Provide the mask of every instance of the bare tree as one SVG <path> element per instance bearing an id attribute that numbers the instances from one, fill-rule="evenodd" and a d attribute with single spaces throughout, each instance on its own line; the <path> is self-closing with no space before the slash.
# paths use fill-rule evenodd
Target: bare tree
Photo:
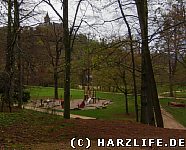
<path id="1" fill-rule="evenodd" d="M 71 54 L 73 47 L 76 35 L 82 23 L 83 19 L 81 19 L 78 25 L 76 25 L 77 17 L 80 5 L 83 0 L 80 0 L 78 1 L 74 17 L 72 25 L 69 30 L 69 26 L 68 9 L 69 9 L 68 4 L 69 1 L 67 0 L 60 1 L 63 9 L 63 16 L 61 15 L 51 2 L 50 0 L 42 0 L 50 6 L 63 23 L 63 28 L 64 34 L 63 41 L 65 52 L 65 67 L 64 88 L 64 118 L 66 119 L 70 119 L 70 80 L 71 62 Z"/>
<path id="2" fill-rule="evenodd" d="M 49 61 L 52 66 L 53 70 L 54 88 L 54 98 L 57 99 L 58 99 L 58 84 L 59 72 L 60 74 L 63 70 L 62 63 L 62 50 L 64 49 L 63 44 L 63 29 L 62 24 L 54 23 L 52 23 L 48 22 L 45 26 L 41 26 L 37 28 L 38 32 L 39 32 L 39 36 L 38 36 L 41 40 L 42 41 L 45 48 L 47 52 L 48 58 L 51 60 Z"/>
<path id="3" fill-rule="evenodd" d="M 14 49 L 16 53 L 17 51 L 18 57 L 18 61 L 17 59 L 18 67 L 18 104 L 20 108 L 22 107 L 22 103 L 23 91 L 23 76 L 22 61 L 22 57 L 20 45 L 21 41 L 20 43 L 20 5 L 18 1 L 19 0 L 14 0 L 14 35 L 16 39 L 15 40 L 15 44 Z"/>
<path id="4" fill-rule="evenodd" d="M 133 67 L 132 71 L 133 81 L 134 90 L 135 104 L 136 119 L 137 123 L 139 121 L 138 117 L 139 119 L 138 111 L 137 92 L 136 79 L 135 75 L 136 76 L 135 66 L 134 53 L 133 40 L 131 28 L 127 20 L 123 10 L 121 1 L 119 0 L 118 1 L 119 7 L 124 21 L 127 27 L 129 37 L 130 41 L 129 40 L 130 44 L 131 55 L 132 63 L 132 69 Z"/>
<path id="5" fill-rule="evenodd" d="M 177 5 L 173 5 L 171 10 L 168 13 L 163 15 L 163 30 L 160 34 L 160 40 L 163 41 L 159 44 L 162 48 L 164 52 L 167 57 L 168 63 L 168 67 L 169 87 L 169 96 L 172 97 L 174 96 L 173 89 L 174 84 L 175 76 L 177 69 L 178 62 L 180 62 L 184 67 L 184 60 L 182 59 L 185 54 L 185 48 L 184 44 L 185 36 L 185 29 L 186 23 L 182 23 L 183 20 L 185 20 L 185 10 L 183 5 L 181 4 L 175 4 Z M 179 24 L 179 25 L 176 24 L 180 23 Z"/>
<path id="6" fill-rule="evenodd" d="M 23 80 L 22 61 L 22 52 L 20 38 L 20 32 L 21 30 L 20 23 L 28 18 L 28 16 L 25 12 L 25 14 L 23 12 L 27 9 L 22 10 L 20 6 L 24 4 L 26 0 L 20 0 L 22 1 L 16 0 L 4 0 L 0 3 L 3 3 L 2 7 L 3 10 L 7 10 L 7 16 L 5 16 L 5 20 L 7 20 L 7 47 L 5 51 L 6 57 L 5 71 L 8 79 L 9 79 L 8 82 L 5 87 L 5 97 L 3 102 L 7 103 L 9 107 L 9 108 L 11 112 L 11 106 L 13 102 L 13 94 L 14 96 L 16 90 L 15 87 L 16 85 L 18 88 L 18 100 L 20 108 L 22 106 L 23 86 Z M 35 8 L 30 11 L 27 11 L 30 17 Z M 18 71 L 18 76 L 16 76 L 16 68 Z M 20 17 L 20 11 L 24 14 L 21 14 L 22 16 Z M 16 82 L 16 78 L 18 78 L 17 84 Z"/>
<path id="7" fill-rule="evenodd" d="M 8 80 L 7 80 L 8 82 L 5 87 L 5 103 L 8 104 L 10 112 L 11 112 L 11 105 L 13 89 L 13 83 L 14 67 L 15 60 L 14 56 L 13 43 L 12 24 L 12 1 L 10 0 L 8 0 L 7 4 L 8 6 L 8 18 L 7 35 L 7 40 L 6 57 L 6 64 L 5 69 Z M 4 105 L 4 100 L 3 103 L 2 105 Z"/>

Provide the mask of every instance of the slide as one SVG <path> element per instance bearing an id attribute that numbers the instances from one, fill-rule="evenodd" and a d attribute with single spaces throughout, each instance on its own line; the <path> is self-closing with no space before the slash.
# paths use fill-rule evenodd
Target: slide
<path id="1" fill-rule="evenodd" d="M 89 104 L 92 98 L 88 98 L 87 103 L 85 104 Z"/>

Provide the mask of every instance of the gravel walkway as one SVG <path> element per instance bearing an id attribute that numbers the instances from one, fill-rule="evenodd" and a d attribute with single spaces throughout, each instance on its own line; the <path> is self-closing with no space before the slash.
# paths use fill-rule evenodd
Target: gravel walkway
<path id="1" fill-rule="evenodd" d="M 174 119 L 174 117 L 169 113 L 162 108 L 161 109 L 162 115 L 164 123 L 164 128 L 177 129 L 179 129 L 186 130 L 186 128 Z"/>

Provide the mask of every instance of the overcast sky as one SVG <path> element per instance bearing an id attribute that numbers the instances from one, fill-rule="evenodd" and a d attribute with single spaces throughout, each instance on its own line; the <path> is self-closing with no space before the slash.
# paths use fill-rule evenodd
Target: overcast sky
<path id="1" fill-rule="evenodd" d="M 122 36 L 127 34 L 126 26 L 122 18 L 114 22 L 108 22 L 108 21 L 117 19 L 117 18 L 121 17 L 121 13 L 118 7 L 118 5 L 117 1 L 111 0 L 86 0 L 81 3 L 76 23 L 76 25 L 79 25 L 79 21 L 81 20 L 83 15 L 85 15 L 83 18 L 88 24 L 93 26 L 89 27 L 86 23 L 83 23 L 79 31 L 79 32 L 83 33 L 87 33 L 91 32 L 92 36 L 94 35 L 102 37 L 107 37 Z M 150 18 L 152 18 L 156 15 L 157 17 L 161 18 L 160 12 L 156 11 L 157 10 L 161 11 L 161 12 L 166 10 L 168 5 L 166 4 L 168 3 L 172 3 L 176 1 L 177 0 L 149 0 L 150 5 L 149 6 L 149 14 Z M 137 16 L 136 8 L 135 4 L 131 4 L 123 7 L 123 8 L 125 15 L 130 15 L 127 19 L 133 31 L 133 33 L 138 34 L 139 32 L 139 26 L 138 19 L 135 17 L 131 17 L 131 15 L 135 16 Z M 75 12 L 77 5 L 78 0 L 69 0 L 69 19 L 71 24 L 74 17 Z M 40 7 L 43 11 L 48 12 L 49 12 L 49 17 L 50 15 L 52 21 L 59 21 L 59 18 L 51 8 L 51 7 L 46 4 L 41 4 Z M 57 11 L 62 15 L 62 6 L 60 2 L 59 1 L 61 0 L 50 0 Z M 155 24 L 150 24 L 149 27 L 150 34 L 152 34 L 156 29 L 157 28 Z M 123 4 L 135 3 L 134 2 L 134 0 L 122 0 Z M 43 18 L 41 18 L 40 17 L 40 21 L 43 21 Z M 45 13 L 43 16 L 44 17 Z"/>
<path id="2" fill-rule="evenodd" d="M 114 22 L 110 22 L 108 21 L 113 20 L 120 17 L 122 15 L 121 14 L 118 8 L 118 4 L 109 2 L 109 0 L 90 0 L 89 2 L 85 1 L 81 3 L 77 18 L 76 25 L 79 25 L 79 23 L 83 15 L 83 20 L 85 20 L 88 24 L 84 22 L 81 27 L 79 31 L 79 32 L 83 33 L 87 33 L 91 32 L 92 36 L 96 35 L 98 38 L 100 35 L 101 39 L 102 37 L 121 36 L 127 33 L 125 31 L 126 27 L 122 19 L 120 19 Z M 43 22 L 43 18 L 45 15 L 47 11 L 52 21 L 59 21 L 59 17 L 56 14 L 51 8 L 51 7 L 44 3 L 42 3 L 39 8 L 40 9 L 45 12 L 40 19 L 41 22 Z M 77 5 L 78 0 L 69 0 L 69 19 L 71 24 L 74 17 L 75 12 Z M 51 0 L 52 3 L 56 10 L 62 15 L 61 4 L 58 0 Z M 125 12 L 129 15 L 136 15 L 136 12 L 135 5 L 131 5 L 129 8 L 128 5 L 126 10 L 125 8 Z M 135 23 L 136 25 L 136 20 L 132 19 L 128 19 L 128 20 L 131 24 L 133 27 Z M 113 5 L 108 5 L 111 3 Z M 87 25 L 91 25 L 91 27 L 89 26 Z"/>
<path id="3" fill-rule="evenodd" d="M 111 0 L 86 0 L 81 3 L 77 18 L 76 25 L 79 25 L 79 23 L 83 15 L 83 20 L 87 22 L 91 27 L 89 26 L 85 23 L 83 23 L 79 31 L 80 33 L 84 33 L 89 34 L 87 33 L 91 32 L 91 36 L 96 36 L 97 38 L 101 37 L 101 38 L 105 37 L 109 38 L 110 37 L 118 36 L 122 36 L 126 34 L 126 26 L 122 18 L 114 22 L 108 22 L 109 20 L 113 20 L 118 18 L 122 16 L 121 15 L 117 2 L 113 3 L 115 1 Z M 56 14 L 47 3 L 41 3 L 36 9 L 37 12 L 42 13 L 38 16 L 34 17 L 36 20 L 33 21 L 33 19 L 25 21 L 24 23 L 29 24 L 44 22 L 44 17 L 46 14 L 48 12 L 52 22 L 60 22 L 59 18 Z M 149 4 L 149 16 L 152 17 L 158 14 L 157 12 L 155 15 L 155 11 L 159 8 L 164 11 L 166 8 L 165 2 L 171 2 L 171 3 L 176 0 L 149 0 L 151 4 L 150 6 Z M 71 26 L 73 20 L 78 0 L 69 0 L 69 16 L 70 24 Z M 127 17 L 128 22 L 129 22 L 132 29 L 133 29 L 133 33 L 138 34 L 139 32 L 139 26 L 138 19 L 135 17 Z M 125 14 L 128 15 L 132 15 L 137 16 L 135 4 L 131 4 L 124 7 L 123 8 Z M 60 1 L 61 0 L 50 0 L 54 7 L 59 13 L 62 17 L 62 5 Z M 41 1 L 42 0 L 34 0 L 35 2 L 34 4 L 30 5 L 24 6 L 25 9 L 33 9 L 34 5 Z M 149 26 L 150 30 L 149 31 L 153 33 L 156 28 L 155 24 Z M 122 1 L 126 4 L 130 2 L 135 2 L 132 0 L 124 0 Z M 27 2 L 31 2 L 31 0 L 24 0 L 27 4 Z"/>

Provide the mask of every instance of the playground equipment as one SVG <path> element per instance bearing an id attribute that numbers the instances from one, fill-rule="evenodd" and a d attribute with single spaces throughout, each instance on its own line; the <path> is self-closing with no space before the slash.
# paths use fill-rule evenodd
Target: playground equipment
<path id="1" fill-rule="evenodd" d="M 78 104 L 78 108 L 83 108 L 87 105 L 91 103 L 94 104 L 96 103 L 96 90 L 92 87 L 88 86 L 84 86 L 84 98 L 82 102 L 80 103 L 82 104 Z"/>

